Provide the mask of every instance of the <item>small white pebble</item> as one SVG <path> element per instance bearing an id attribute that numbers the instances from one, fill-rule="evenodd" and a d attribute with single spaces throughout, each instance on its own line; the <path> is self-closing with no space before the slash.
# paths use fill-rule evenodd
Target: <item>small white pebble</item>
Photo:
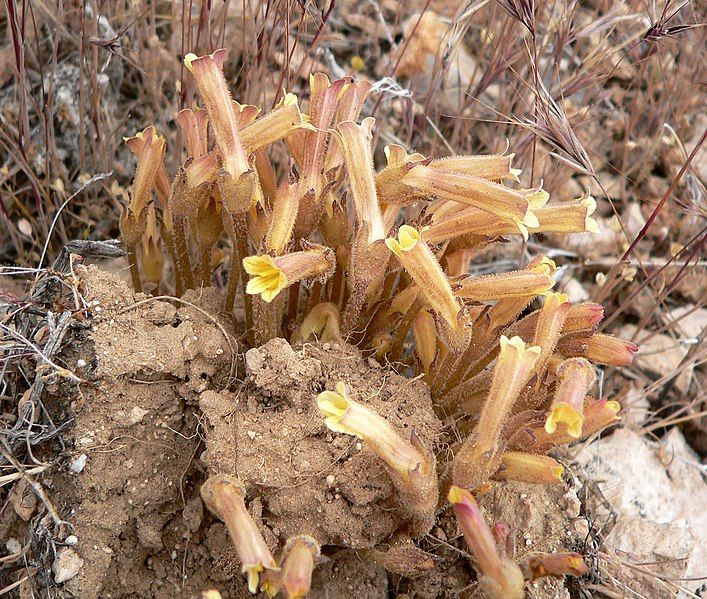
<path id="1" fill-rule="evenodd" d="M 254 431 L 248 430 L 247 433 L 248 437 L 252 440 L 254 440 L 256 436 L 256 432 Z"/>
<path id="2" fill-rule="evenodd" d="M 361 442 L 357 442 L 356 444 L 356 448 L 357 450 L 361 450 L 362 448 L 362 444 Z"/>
<path id="3" fill-rule="evenodd" d="M 77 366 L 78 368 L 82 368 L 86 366 L 87 364 L 86 360 L 83 359 L 83 358 L 79 358 L 81 359 L 77 360 Z"/>
<path id="4" fill-rule="evenodd" d="M 96 313 L 100 313 L 102 310 L 103 309 L 99 306 L 96 306 L 94 310 L 95 310 Z"/>
<path id="5" fill-rule="evenodd" d="M 72 546 L 77 544 L 78 543 L 78 539 L 76 535 L 70 535 L 64 540 L 64 544 Z"/>
<path id="6" fill-rule="evenodd" d="M 216 350 L 216 355 L 221 355 L 223 354 L 223 350 L 219 348 L 219 349 Z"/>
<path id="7" fill-rule="evenodd" d="M 71 462 L 69 466 L 70 471 L 75 474 L 79 474 L 84 468 L 86 464 L 87 460 L 87 455 L 82 453 Z"/>
<path id="8" fill-rule="evenodd" d="M 326 478 L 326 484 L 330 487 L 332 487 L 334 485 L 335 481 L 335 476 L 333 475 L 328 475 Z"/>

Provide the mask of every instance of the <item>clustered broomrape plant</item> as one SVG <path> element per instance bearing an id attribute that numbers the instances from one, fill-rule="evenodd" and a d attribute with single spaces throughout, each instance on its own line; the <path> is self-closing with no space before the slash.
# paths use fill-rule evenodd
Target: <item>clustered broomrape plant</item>
<path id="1" fill-rule="evenodd" d="M 120 224 L 136 291 L 147 285 L 177 294 L 208 284 L 223 261 L 229 271 L 224 309 L 231 314 L 239 298 L 246 342 L 256 346 L 276 337 L 346 341 L 426 378 L 439 418 L 455 421 L 463 437 L 450 462 L 438 466 L 416 437 L 406 438 L 371 408 L 350 398 L 344 381 L 316 398 L 326 426 L 336 433 L 354 435 L 379 456 L 400 496 L 401 512 L 412 536 L 424 535 L 434 523 L 440 496 L 449 498 L 474 558 L 480 584 L 489 597 L 523 597 L 523 580 L 542 575 L 582 574 L 587 568 L 576 554 L 541 555 L 522 572 L 514 561 L 502 523 L 489 530 L 472 494 L 504 479 L 549 485 L 560 481 L 562 466 L 546 453 L 554 448 L 587 437 L 618 420 L 619 403 L 590 396 L 596 364 L 623 366 L 631 363 L 636 345 L 595 331 L 604 311 L 598 303 L 569 303 L 565 295 L 554 292 L 555 262 L 539 255 L 522 269 L 495 275 L 467 276 L 470 261 L 491 244 L 536 232 L 596 232 L 595 201 L 589 195 L 571 202 L 551 203 L 545 190 L 519 187 L 520 171 L 512 167 L 513 154 L 429 158 L 392 143 L 384 148 L 387 165 L 374 169 L 373 118 L 358 119 L 372 85 L 347 79 L 332 82 L 322 73 L 311 74 L 308 113 L 303 112 L 295 95 L 287 93 L 268 115 L 231 99 L 223 71 L 226 49 L 204 56 L 187 55 L 184 63 L 193 76 L 204 107 L 182 110 L 176 118 L 186 142 L 187 158 L 171 181 L 163 165 L 166 142 L 152 126 L 125 141 L 137 157 L 137 170 Z M 238 480 L 211 477 L 201 490 L 209 507 L 227 523 L 253 593 L 259 587 L 294 598 L 306 595 L 320 549 L 315 539 L 291 538 L 279 563 L 272 557 L 244 503 L 244 491 Z M 269 149 L 276 144 L 288 150 L 291 161 L 273 163 Z M 163 277 L 170 262 L 174 273 L 173 287 Z M 529 306 L 541 297 L 542 306 L 528 313 Z"/>

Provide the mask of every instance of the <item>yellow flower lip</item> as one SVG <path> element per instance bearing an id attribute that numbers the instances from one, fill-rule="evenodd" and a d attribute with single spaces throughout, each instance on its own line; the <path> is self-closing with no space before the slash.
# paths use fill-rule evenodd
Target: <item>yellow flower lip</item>
<path id="1" fill-rule="evenodd" d="M 558 424 L 562 423 L 566 425 L 568 434 L 575 438 L 581 437 L 584 420 L 584 415 L 576 410 L 574 407 L 567 403 L 559 402 L 553 406 L 547 417 L 545 424 L 545 431 L 549 434 L 553 434 L 557 429 Z"/>
<path id="2" fill-rule="evenodd" d="M 336 386 L 336 392 L 330 391 L 324 391 L 317 396 L 317 405 L 319 409 L 325 417 L 325 423 L 328 428 L 334 432 L 339 432 L 351 434 L 361 438 L 360 432 L 349 429 L 339 424 L 346 414 L 350 404 L 346 386 L 343 382 L 338 382 Z"/>
<path id="3" fill-rule="evenodd" d="M 288 284 L 287 278 L 284 272 L 275 263 L 272 257 L 268 255 L 261 256 L 251 256 L 243 259 L 243 264 L 244 268 L 248 274 L 254 277 L 248 283 L 246 287 L 246 293 L 253 295 L 261 295 L 264 301 L 270 303 Z"/>
<path id="4" fill-rule="evenodd" d="M 411 226 L 407 225 L 403 225 L 399 230 L 398 235 L 398 239 L 392 238 L 385 239 L 385 242 L 389 249 L 394 252 L 398 256 L 400 256 L 402 252 L 407 252 L 412 250 L 420 240 L 421 236 L 417 230 Z"/>
<path id="5" fill-rule="evenodd" d="M 541 347 L 537 346 L 529 346 L 524 342 L 522 338 L 518 336 L 514 336 L 510 338 L 502 334 L 500 338 L 501 352 L 503 352 L 512 349 L 516 350 L 521 357 L 527 353 L 534 354 L 539 356 L 541 352 Z"/>
<path id="6" fill-rule="evenodd" d="M 585 226 L 586 231 L 599 234 L 601 232 L 600 228 L 596 220 L 591 215 L 596 211 L 597 205 L 596 200 L 592 196 L 587 194 L 587 196 L 581 199 L 580 202 L 586 209 Z"/>

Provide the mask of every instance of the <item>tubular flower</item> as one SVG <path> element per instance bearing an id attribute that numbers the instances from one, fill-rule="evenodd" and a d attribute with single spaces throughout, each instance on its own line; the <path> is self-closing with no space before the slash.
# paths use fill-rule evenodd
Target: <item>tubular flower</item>
<path id="1" fill-rule="evenodd" d="M 247 574 L 249 592 L 257 593 L 260 574 L 264 569 L 277 570 L 277 566 L 255 522 L 245 506 L 244 498 L 245 492 L 239 481 L 233 477 L 225 475 L 213 475 L 201 486 L 201 495 L 207 507 L 225 523 L 242 565 L 242 573 Z"/>
<path id="2" fill-rule="evenodd" d="M 550 356 L 553 354 L 562 330 L 566 316 L 570 308 L 570 304 L 566 294 L 550 292 L 546 294 L 543 306 L 539 314 L 533 339 L 533 345 L 541 346 L 542 350 L 537 362 L 535 369 L 536 372 L 541 372 Z"/>
<path id="3" fill-rule="evenodd" d="M 532 300 L 532 297 L 524 297 L 520 298 L 512 298 L 502 299 L 492 306 L 488 313 L 488 320 L 492 329 L 496 327 L 509 324 L 520 315 L 523 310 L 527 307 Z M 539 256 L 532 260 L 524 270 L 532 273 L 552 276 L 556 270 L 556 266 L 554 262 L 545 256 Z"/>
<path id="4" fill-rule="evenodd" d="M 519 567 L 499 551 L 493 533 L 484 519 L 479 507 L 471 493 L 464 489 L 453 485 L 449 491 L 448 500 L 453 504 L 459 526 L 466 542 L 475 558 L 475 569 L 477 570 L 480 587 L 489 599 L 521 599 L 525 596 L 524 589 L 524 577 Z"/>
<path id="5" fill-rule="evenodd" d="M 300 329 L 300 333 L 302 341 L 306 341 L 314 335 L 322 342 L 339 341 L 343 341 L 340 330 L 340 316 L 338 306 L 331 302 L 324 302 L 316 305 L 303 320 Z"/>
<path id="6" fill-rule="evenodd" d="M 313 249 L 283 255 L 274 258 L 268 255 L 250 256 L 243 259 L 243 265 L 246 272 L 252 277 L 246 288 L 246 293 L 252 295 L 261 295 L 264 301 L 269 303 L 285 288 L 304 279 L 317 278 L 324 281 L 333 273 L 335 266 L 335 253 L 329 248 L 309 244 Z"/>
<path id="7" fill-rule="evenodd" d="M 422 308 L 417 315 L 413 324 L 413 332 L 415 340 L 416 351 L 425 372 L 429 373 L 431 365 L 434 361 L 437 350 L 437 338 L 434 318 L 428 310 Z"/>
<path id="8" fill-rule="evenodd" d="M 403 225 L 398 232 L 398 238 L 388 238 L 385 243 L 388 247 L 398 258 L 403 267 L 414 280 L 429 306 L 433 310 L 443 318 L 452 329 L 458 329 L 458 315 L 461 309 L 461 305 L 454 295 L 451 286 L 438 261 L 426 243 L 420 239 L 420 233 L 411 226 Z"/>
<path id="9" fill-rule="evenodd" d="M 223 66 L 228 54 L 227 49 L 220 49 L 209 55 L 198 57 L 194 54 L 187 54 L 184 59 L 184 64 L 193 75 L 201 97 L 208 112 L 210 122 L 219 151 L 223 160 L 224 168 L 229 174 L 233 180 L 237 180 L 241 175 L 249 170 L 247 159 L 241 140 L 238 128 L 238 120 L 223 71 Z"/>
<path id="10" fill-rule="evenodd" d="M 338 125 L 339 140 L 349 177 L 352 195 L 359 223 L 367 228 L 369 244 L 385 238 L 386 229 L 383 220 L 377 196 L 374 175 L 372 148 L 372 136 L 371 132 L 375 119 L 368 117 L 359 125 L 350 121 L 343 122 Z"/>
<path id="11" fill-rule="evenodd" d="M 291 240 L 298 212 L 299 202 L 297 185 L 286 181 L 281 184 L 279 189 L 272 200 L 273 206 L 271 222 L 265 240 L 267 249 L 277 254 L 283 253 Z"/>
<path id="12" fill-rule="evenodd" d="M 183 131 L 189 156 L 193 158 L 200 158 L 204 156 L 208 153 L 208 116 L 206 110 L 198 108 L 196 110 L 188 109 L 184 109 L 179 112 L 177 116 L 177 121 Z"/>
<path id="13" fill-rule="evenodd" d="M 340 93 L 346 84 L 346 80 L 341 79 L 331 83 L 326 75 L 322 73 L 310 74 L 310 101 L 308 110 L 311 124 L 311 128 L 304 132 L 303 145 L 302 168 L 300 196 L 304 195 L 311 190 L 314 190 L 314 199 L 318 198 L 324 186 L 324 177 L 323 173 L 324 161 L 327 144 L 329 127 L 335 114 Z"/>
<path id="14" fill-rule="evenodd" d="M 545 294 L 554 287 L 556 281 L 549 275 L 524 270 L 495 274 L 485 275 L 463 279 L 454 290 L 458 297 L 479 301 L 490 301 L 521 297 L 531 297 Z"/>
<path id="15" fill-rule="evenodd" d="M 567 444 L 577 440 L 565 430 L 558 428 L 552 433 L 548 433 L 542 423 L 521 429 L 511 436 L 508 443 L 509 449 L 532 452 L 546 452 L 553 448 Z M 619 402 L 603 399 L 597 400 L 588 396 L 584 401 L 583 411 L 584 415 L 582 438 L 586 438 L 619 421 L 618 414 L 621 408 Z"/>
<path id="16" fill-rule="evenodd" d="M 511 480 L 534 484 L 554 484 L 560 481 L 564 468 L 555 460 L 547 456 L 522 452 L 508 451 L 501 456 L 501 468 L 493 477 L 497 480 Z"/>
<path id="17" fill-rule="evenodd" d="M 570 307 L 565 320 L 562 331 L 564 333 L 590 329 L 594 327 L 600 323 L 604 316 L 604 307 L 597 303 L 585 302 L 587 303 L 574 304 Z"/>
<path id="18" fill-rule="evenodd" d="M 364 103 L 373 84 L 369 81 L 347 82 L 340 95 L 333 123 L 337 124 L 348 121 L 356 122 Z M 344 164 L 343 155 L 339 143 L 333 143 L 328 147 L 325 162 L 325 173 Z"/>
<path id="19" fill-rule="evenodd" d="M 595 334 L 588 339 L 587 344 L 587 358 L 597 363 L 615 366 L 628 366 L 633 362 L 634 356 L 639 349 L 637 345 L 628 341 L 608 335 L 600 334 Z"/>
<path id="20" fill-rule="evenodd" d="M 453 210 L 453 203 L 448 201 L 450 207 L 442 211 L 435 212 L 432 217 L 432 223 L 424 233 L 425 240 L 431 243 L 437 243 L 466 235 L 480 235 L 496 237 L 523 233 L 516 224 L 503 219 L 497 215 L 474 207 L 465 207 Z"/>
<path id="21" fill-rule="evenodd" d="M 568 434 L 575 438 L 581 437 L 584 423 L 584 399 L 597 378 L 592 365 L 584 358 L 571 358 L 561 363 L 557 370 L 558 379 L 552 404 L 545 423 L 545 431 L 551 435 L 557 428 L 558 422 L 566 425 Z"/>
<path id="22" fill-rule="evenodd" d="M 541 352 L 541 348 L 536 346 L 528 347 L 520 337 L 507 338 L 501 335 L 499 357 L 493 371 L 493 377 L 490 390 L 481 412 L 474 434 L 467 438 L 455 456 L 452 469 L 452 476 L 455 484 L 468 488 L 475 488 L 488 480 L 498 467 L 501 457 L 499 443 L 502 429 L 513 405 L 520 392 L 526 386 Z"/>
<path id="23" fill-rule="evenodd" d="M 310 592 L 312 574 L 317 560 L 321 555 L 320 546 L 314 538 L 303 535 L 287 539 L 284 551 L 284 558 L 280 580 L 287 599 L 302 599 Z"/>
<path id="24" fill-rule="evenodd" d="M 532 232 L 554 232 L 561 233 L 584 232 L 599 233 L 600 229 L 598 223 L 592 216 L 597 206 L 595 199 L 588 194 L 583 198 L 568 203 L 547 205 L 534 209 L 539 224 L 531 228 Z"/>
<path id="25" fill-rule="evenodd" d="M 529 580 L 535 580 L 543 577 L 552 576 L 561 578 L 566 575 L 578 576 L 582 576 L 588 573 L 589 569 L 580 553 L 570 552 L 572 553 L 558 553 L 534 555 L 528 561 L 528 568 L 530 572 Z"/>
<path id="26" fill-rule="evenodd" d="M 246 154 L 250 154 L 286 137 L 295 130 L 299 129 L 314 130 L 313 126 L 308 123 L 300 111 L 297 96 L 288 92 L 273 111 L 243 127 L 240 131 L 241 140 Z"/>
<path id="27" fill-rule="evenodd" d="M 522 171 L 511 166 L 515 153 L 504 155 L 487 155 L 453 156 L 431 161 L 429 167 L 445 172 L 459 173 L 493 181 L 512 180 L 518 182 Z"/>
<path id="28" fill-rule="evenodd" d="M 434 516 L 438 495 L 438 487 L 434 456 L 424 450 L 415 434 L 407 441 L 382 417 L 370 409 L 348 397 L 347 389 L 343 381 L 336 384 L 336 391 L 324 391 L 317 396 L 317 404 L 320 411 L 325 418 L 325 424 L 330 430 L 355 436 L 363 440 L 366 444 L 386 465 L 392 481 L 402 496 L 401 507 L 408 511 L 413 520 L 413 534 L 423 534 L 428 531 L 434 521 Z"/>
<path id="29" fill-rule="evenodd" d="M 163 162 L 166 146 L 166 139 L 158 134 L 154 126 L 149 126 L 131 138 L 124 138 L 125 143 L 138 158 L 137 168 L 131 189 L 130 200 L 130 210 L 136 214 L 140 214 L 145 206 L 150 202 L 152 191 L 158 179 L 158 175 L 164 167 Z"/>
<path id="30" fill-rule="evenodd" d="M 527 227 L 535 227 L 539 223 L 530 208 L 529 200 L 521 193 L 487 180 L 462 174 L 450 173 L 440 171 L 424 165 L 417 165 L 412 168 L 402 180 L 403 183 L 424 194 L 472 206 L 496 215 L 505 220 L 516 225 L 519 231 L 527 235 Z"/>
<path id="31" fill-rule="evenodd" d="M 438 214 L 433 215 L 431 227 L 423 235 L 428 242 L 439 242 L 464 235 L 505 236 L 522 233 L 526 238 L 528 233 L 558 233 L 599 232 L 598 224 L 591 216 L 596 208 L 596 201 L 590 196 L 574 202 L 546 204 L 549 195 L 543 190 L 532 191 L 520 190 L 526 194 L 530 209 L 537 220 L 537 224 L 512 222 L 498 214 L 477 207 L 469 206 L 455 211 L 450 207 Z"/>

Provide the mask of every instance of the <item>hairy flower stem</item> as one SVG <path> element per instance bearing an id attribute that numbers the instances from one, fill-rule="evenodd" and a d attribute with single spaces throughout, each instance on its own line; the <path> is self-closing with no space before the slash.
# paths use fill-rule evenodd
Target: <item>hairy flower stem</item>
<path id="1" fill-rule="evenodd" d="M 126 243 L 126 255 L 129 263 L 131 279 L 134 290 L 137 294 L 142 292 L 142 286 L 138 263 L 137 258 L 136 247 L 127 247 Z"/>
<path id="2" fill-rule="evenodd" d="M 284 304 L 286 300 L 285 296 L 281 294 L 269 302 L 264 301 L 260 296 L 248 296 L 252 302 L 253 327 L 252 336 L 253 340 L 252 343 L 256 346 L 260 346 L 277 337 L 281 336 L 281 329 L 280 325 L 284 308 Z M 295 285 L 292 287 L 299 287 L 299 285 Z"/>
<path id="3" fill-rule="evenodd" d="M 400 361 L 405 341 L 409 331 L 418 313 L 423 306 L 424 300 L 418 295 L 408 310 L 405 314 L 397 327 L 391 350 L 389 359 L 391 364 Z"/>
<path id="4" fill-rule="evenodd" d="M 209 287 L 211 280 L 211 247 L 203 245 L 199 249 L 199 267 L 198 265 L 200 283 L 202 287 Z"/>
<path id="5" fill-rule="evenodd" d="M 174 251 L 177 261 L 174 266 L 178 273 L 178 281 L 181 287 L 178 291 L 178 295 L 189 289 L 194 288 L 194 283 L 192 273 L 192 269 L 188 253 L 188 248 L 186 236 L 186 232 L 188 219 L 184 216 L 173 214 L 174 224 L 172 232 L 173 236 Z"/>
<path id="6" fill-rule="evenodd" d="M 294 331 L 294 326 L 297 321 L 298 310 L 300 297 L 301 283 L 296 283 L 289 288 L 289 294 L 287 310 L 287 315 L 285 319 L 284 328 L 285 336 L 289 338 L 288 332 Z"/>
<path id="7" fill-rule="evenodd" d="M 248 255 L 248 237 L 247 214 L 240 211 L 240 213 L 227 213 L 226 219 L 227 229 L 233 245 L 233 253 L 229 277 L 229 283 L 226 297 L 225 308 L 228 314 L 232 313 L 238 286 L 241 281 L 245 282 L 246 275 L 242 260 Z M 250 295 L 244 293 L 244 302 L 246 321 L 246 331 L 251 331 L 253 326 L 253 320 L 252 299 Z"/>

